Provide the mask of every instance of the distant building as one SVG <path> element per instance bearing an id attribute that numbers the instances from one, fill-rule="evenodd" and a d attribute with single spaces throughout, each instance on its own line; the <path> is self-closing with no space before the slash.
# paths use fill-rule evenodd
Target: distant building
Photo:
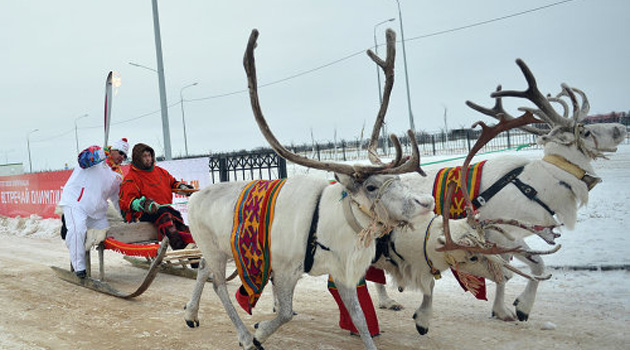
<path id="1" fill-rule="evenodd" d="M 24 173 L 23 163 L 8 163 L 6 164 L 0 164 L 0 176 L 7 176 L 20 175 Z"/>
<path id="2" fill-rule="evenodd" d="M 625 112 L 613 112 L 606 114 L 601 114 L 588 116 L 585 120 L 586 123 L 620 123 L 629 126 L 630 124 L 630 114 Z"/>

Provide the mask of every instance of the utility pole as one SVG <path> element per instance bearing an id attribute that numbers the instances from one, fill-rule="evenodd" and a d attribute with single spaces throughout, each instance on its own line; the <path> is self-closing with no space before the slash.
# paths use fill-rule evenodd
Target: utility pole
<path id="1" fill-rule="evenodd" d="M 170 133 L 165 86 L 165 81 L 160 32 L 159 19 L 157 0 L 152 0 L 154 31 L 156 52 L 159 82 L 160 102 L 161 108 L 162 124 L 164 143 L 165 160 L 172 160 Z"/>

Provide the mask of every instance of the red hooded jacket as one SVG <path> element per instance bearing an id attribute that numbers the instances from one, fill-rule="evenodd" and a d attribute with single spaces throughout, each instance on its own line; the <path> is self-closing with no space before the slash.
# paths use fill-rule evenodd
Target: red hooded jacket
<path id="1" fill-rule="evenodd" d="M 141 198 L 143 196 L 153 200 L 159 204 L 172 204 L 172 189 L 177 189 L 181 182 L 176 180 L 168 171 L 156 165 L 146 169 L 142 169 L 142 164 L 140 160 L 143 152 L 147 149 L 152 155 L 154 165 L 155 163 L 154 150 L 147 145 L 141 143 L 134 146 L 132 157 L 132 165 L 128 173 L 124 178 L 120 187 L 120 208 L 125 214 L 125 220 L 128 222 L 135 221 L 143 213 L 134 211 L 131 207 L 133 200 Z"/>

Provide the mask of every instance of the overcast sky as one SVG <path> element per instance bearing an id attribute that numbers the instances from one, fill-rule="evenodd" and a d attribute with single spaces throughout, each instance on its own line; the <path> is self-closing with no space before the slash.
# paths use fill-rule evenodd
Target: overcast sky
<path id="1" fill-rule="evenodd" d="M 160 0 L 159 11 L 171 139 L 173 156 L 185 155 L 180 91 L 183 95 L 189 154 L 199 154 L 256 148 L 267 145 L 256 126 L 250 106 L 242 58 L 247 39 L 253 27 L 260 31 L 256 55 L 259 85 L 274 83 L 259 89 L 262 110 L 279 140 L 287 145 L 311 142 L 311 132 L 316 140 L 358 139 L 365 124 L 367 135 L 379 108 L 376 68 L 364 51 L 374 46 L 374 32 L 380 45 L 384 42 L 384 31 L 389 26 L 397 32 L 396 80 L 387 119 L 389 133 L 403 134 L 409 126 L 400 24 L 396 0 L 278 0 L 256 1 Z M 151 0 L 70 1 L 22 0 L 0 2 L 0 65 L 3 69 L 0 81 L 0 163 L 23 163 L 28 172 L 27 136 L 29 132 L 33 170 L 58 169 L 76 164 L 75 121 L 78 127 L 79 148 L 103 143 L 103 110 L 105 77 L 111 69 L 119 74 L 122 82 L 114 99 L 110 138 L 128 137 L 131 144 L 146 142 L 163 155 L 163 136 L 157 73 L 151 69 L 157 69 Z M 484 117 L 465 106 L 466 99 L 492 106 L 489 95 L 499 83 L 506 89 L 521 89 L 527 86 L 514 60 L 520 57 L 530 66 L 543 92 L 557 93 L 562 82 L 583 89 L 590 98 L 592 114 L 629 110 L 630 49 L 627 36 L 630 31 L 630 0 L 518 1 L 492 0 L 450 1 L 400 0 L 404 33 L 411 102 L 416 129 L 431 132 L 443 130 L 445 108 L 448 129 L 466 127 Z M 129 65 L 129 61 L 151 68 L 147 69 Z M 376 27 L 391 17 L 397 20 Z"/>

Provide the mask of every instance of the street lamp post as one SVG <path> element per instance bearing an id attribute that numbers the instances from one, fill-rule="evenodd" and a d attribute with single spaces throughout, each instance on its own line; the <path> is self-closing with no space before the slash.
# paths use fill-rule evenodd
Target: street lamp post
<path id="1" fill-rule="evenodd" d="M 415 135 L 415 127 L 411 104 L 409 85 L 408 73 L 406 55 L 405 43 L 404 36 L 402 15 L 399 0 L 396 0 L 398 8 L 400 26 L 402 46 L 403 50 L 403 60 L 405 71 L 405 76 L 407 97 L 408 107 L 409 116 L 410 128 Z"/>
<path id="2" fill-rule="evenodd" d="M 35 132 L 39 130 L 37 129 L 33 129 L 33 130 L 27 133 L 27 148 L 29 159 L 29 173 L 32 173 L 32 164 L 30 146 L 30 139 L 29 141 L 30 134 Z"/>
<path id="3" fill-rule="evenodd" d="M 77 126 L 77 121 L 80 119 L 88 116 L 88 114 L 85 114 L 75 118 L 74 123 L 75 135 L 76 149 L 77 155 L 79 152 L 78 133 Z"/>
<path id="4" fill-rule="evenodd" d="M 185 148 L 185 153 L 187 157 L 188 155 L 188 147 L 187 142 L 186 125 L 185 120 L 184 107 L 183 90 L 190 87 L 198 85 L 198 83 L 196 82 L 185 86 L 180 89 L 180 101 L 182 116 L 183 132 L 184 136 Z"/>
<path id="5" fill-rule="evenodd" d="M 164 142 L 165 160 L 172 160 L 171 151 L 171 146 L 169 125 L 166 94 L 165 81 L 160 33 L 158 7 L 157 0 L 152 0 L 155 44 L 156 49 L 157 67 L 159 82 L 160 99 L 162 120 L 162 125 Z"/>
<path id="6" fill-rule="evenodd" d="M 382 21 L 373 26 L 373 31 L 374 47 L 375 53 L 378 57 L 378 46 L 376 36 L 376 31 L 377 27 L 388 22 L 391 22 L 395 20 L 395 18 L 390 18 L 390 19 Z M 378 88 L 379 103 L 382 105 L 382 96 L 380 76 L 380 69 L 377 63 L 376 65 Z M 386 155 L 387 155 L 388 146 L 389 147 L 385 123 L 383 123 L 382 129 L 382 133 L 384 140 L 383 148 Z"/>

